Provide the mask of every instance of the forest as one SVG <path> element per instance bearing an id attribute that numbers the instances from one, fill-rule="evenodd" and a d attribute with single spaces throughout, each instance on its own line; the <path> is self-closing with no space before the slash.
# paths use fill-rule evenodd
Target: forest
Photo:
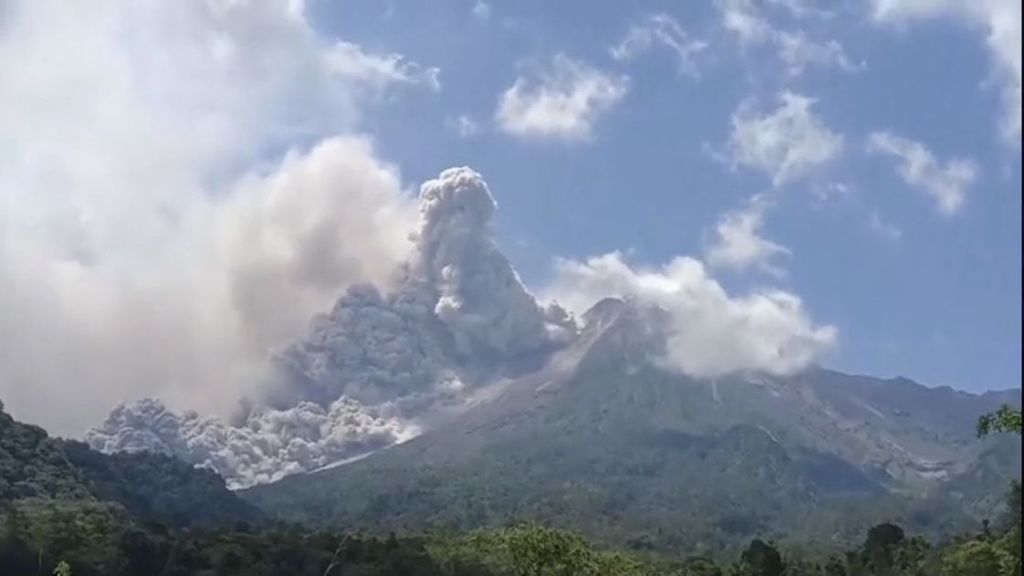
<path id="1" fill-rule="evenodd" d="M 870 527 L 860 544 L 848 549 L 809 548 L 791 549 L 764 538 L 754 538 L 736 554 L 699 554 L 685 549 L 655 550 L 635 543 L 622 547 L 589 540 L 571 531 L 532 523 L 512 522 L 508 526 L 460 533 L 448 530 L 377 533 L 309 528 L 271 518 L 227 490 L 222 479 L 208 470 L 194 468 L 172 458 L 153 454 L 101 454 L 80 443 L 51 438 L 43 429 L 15 421 L 0 408 L 0 573 L 4 576 L 177 576 L 182 575 L 255 576 L 267 575 L 432 576 L 1020 576 L 1021 572 L 1021 484 L 1012 481 L 1001 517 L 981 522 L 975 531 L 935 543 L 888 522 Z M 1020 433 L 1020 411 L 1007 408 L 979 420 L 979 434 Z"/>

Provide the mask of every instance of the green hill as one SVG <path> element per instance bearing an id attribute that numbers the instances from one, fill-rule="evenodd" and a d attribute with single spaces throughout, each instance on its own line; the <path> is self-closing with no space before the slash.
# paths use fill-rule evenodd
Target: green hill
<path id="1" fill-rule="evenodd" d="M 15 421 L 0 405 L 0 505 L 7 508 L 42 502 L 109 504 L 135 518 L 177 527 L 222 525 L 238 522 L 260 522 L 264 517 L 262 513 L 227 490 L 222 479 L 211 471 L 200 469 L 167 456 L 146 453 L 105 455 L 91 449 L 83 443 L 52 438 L 41 428 Z"/>

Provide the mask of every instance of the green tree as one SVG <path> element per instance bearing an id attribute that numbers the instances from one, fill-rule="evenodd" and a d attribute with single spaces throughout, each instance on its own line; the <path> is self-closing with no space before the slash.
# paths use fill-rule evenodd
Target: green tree
<path id="1" fill-rule="evenodd" d="M 836 556 L 831 556 L 825 564 L 823 571 L 823 576 L 847 576 L 847 571 L 845 562 Z"/>
<path id="2" fill-rule="evenodd" d="M 683 564 L 683 574 L 686 576 L 722 576 L 722 571 L 711 558 L 704 556 L 694 556 L 685 560 Z"/>
<path id="3" fill-rule="evenodd" d="M 977 431 L 979 436 L 985 436 L 995 432 L 1015 433 L 1019 435 L 1022 433 L 1022 411 L 1005 404 L 995 412 L 981 416 L 978 421 L 977 426 Z"/>
<path id="4" fill-rule="evenodd" d="M 1008 513 L 1007 532 L 998 544 L 1009 557 L 1008 574 L 1015 576 L 1021 576 L 1021 548 L 1022 544 L 1021 521 L 1022 508 L 1021 503 L 1021 482 L 1014 480 L 1011 485 L 1011 489 L 1008 498 Z M 1022 434 L 1022 411 L 1005 404 L 994 412 L 980 417 L 977 426 L 978 435 L 982 437 L 996 432 Z M 980 562 L 980 556 L 985 550 L 979 549 L 970 551 L 976 556 L 970 556 Z"/>
<path id="5" fill-rule="evenodd" d="M 481 537 L 484 543 L 494 538 L 499 546 L 507 553 L 513 574 L 517 576 L 569 576 L 597 574 L 598 566 L 595 555 L 584 540 L 575 534 L 534 525 L 526 525 L 498 532 L 494 535 Z"/>
<path id="6" fill-rule="evenodd" d="M 943 555 L 942 570 L 942 576 L 1009 576 L 1013 574 L 1013 560 L 1009 553 L 990 542 L 982 540 L 971 540 L 953 548 Z"/>
<path id="7" fill-rule="evenodd" d="M 783 576 L 786 567 L 781 555 L 775 546 L 760 539 L 754 539 L 741 555 L 741 562 L 740 571 L 743 576 Z"/>
<path id="8" fill-rule="evenodd" d="M 1006 518 L 1002 523 L 1005 528 L 1005 533 L 998 543 L 1012 557 L 1013 565 L 1012 576 L 1021 576 L 1022 568 L 1022 535 L 1021 520 L 1023 512 L 1022 507 L 1021 481 L 1013 480 L 1007 499 L 1007 511 Z"/>

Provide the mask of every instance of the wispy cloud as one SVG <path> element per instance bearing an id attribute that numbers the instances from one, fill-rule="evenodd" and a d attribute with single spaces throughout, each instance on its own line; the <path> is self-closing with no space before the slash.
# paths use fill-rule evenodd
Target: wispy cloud
<path id="1" fill-rule="evenodd" d="M 481 127 L 477 122 L 467 115 L 460 115 L 454 118 L 449 118 L 446 122 L 447 128 L 462 138 L 469 138 L 479 134 Z"/>
<path id="2" fill-rule="evenodd" d="M 1019 144 L 1021 135 L 1022 83 L 1022 3 L 1018 0 L 976 0 L 968 1 L 946 0 L 873 0 L 876 21 L 889 23 L 928 19 L 943 16 L 961 20 L 973 26 L 984 28 L 987 34 L 986 41 L 993 60 L 993 72 L 1003 84 L 1004 116 L 1002 122 L 1002 133 L 1006 138 Z"/>
<path id="3" fill-rule="evenodd" d="M 479 0 L 474 3 L 472 10 L 473 15 L 478 19 L 482 21 L 486 21 L 490 18 L 492 9 L 489 3 Z"/>
<path id="4" fill-rule="evenodd" d="M 903 230 L 894 224 L 883 219 L 877 210 L 872 210 L 869 215 L 868 221 L 868 225 L 870 229 L 884 239 L 895 242 L 900 240 L 903 234 Z"/>
<path id="5" fill-rule="evenodd" d="M 855 64 L 847 55 L 844 47 L 834 39 L 820 41 L 813 39 L 803 30 L 783 30 L 772 24 L 764 14 L 761 8 L 751 0 L 717 0 L 716 4 L 719 11 L 722 27 L 734 35 L 743 47 L 768 46 L 772 48 L 790 76 L 799 76 L 809 67 L 833 68 L 852 72 L 863 67 L 863 63 Z M 793 0 L 773 0 L 772 4 L 783 6 L 797 17 L 812 13 L 811 8 Z"/>
<path id="6" fill-rule="evenodd" d="M 765 213 L 771 204 L 762 194 L 752 197 L 741 209 L 728 212 L 722 216 L 716 224 L 714 240 L 707 248 L 705 258 L 712 267 L 741 271 L 754 268 L 779 276 L 783 270 L 774 264 L 780 256 L 787 256 L 791 254 L 790 250 L 761 236 Z"/>
<path id="7" fill-rule="evenodd" d="M 729 157 L 734 167 L 741 166 L 761 170 L 770 176 L 774 186 L 780 186 L 806 176 L 828 164 L 840 155 L 844 146 L 843 137 L 829 129 L 811 110 L 815 100 L 802 95 L 786 91 L 778 96 L 779 105 L 773 110 L 767 111 L 758 110 L 750 100 L 743 102 L 732 116 L 732 125 L 729 143 Z"/>
<path id="8" fill-rule="evenodd" d="M 551 138 L 572 141 L 586 140 L 591 137 L 595 123 L 627 94 L 629 83 L 626 77 L 609 74 L 563 55 L 557 55 L 549 66 L 530 76 L 521 76 L 500 96 L 495 116 L 500 129 L 515 136 L 527 138 Z"/>
<path id="9" fill-rule="evenodd" d="M 680 73 L 695 77 L 699 75 L 695 57 L 707 48 L 707 42 L 690 38 L 675 19 L 666 14 L 656 14 L 648 17 L 642 22 L 631 26 L 623 39 L 609 50 L 612 57 L 620 61 L 628 61 L 658 46 L 662 47 L 672 52 L 676 56 Z"/>
<path id="10" fill-rule="evenodd" d="M 394 84 L 417 84 L 425 86 L 435 91 L 439 91 L 441 87 L 439 78 L 440 69 L 436 67 L 425 67 L 398 54 L 377 55 L 365 52 L 359 45 L 340 40 L 324 53 L 324 59 L 328 72 L 339 77 L 355 79 L 368 87 L 380 90 Z"/>
<path id="11" fill-rule="evenodd" d="M 929 149 L 919 142 L 887 132 L 874 132 L 868 139 L 867 149 L 871 153 L 886 155 L 896 160 L 898 174 L 909 185 L 920 190 L 931 197 L 940 213 L 950 216 L 959 212 L 965 201 L 967 191 L 977 178 L 977 168 L 972 160 L 953 158 L 942 164 Z"/>

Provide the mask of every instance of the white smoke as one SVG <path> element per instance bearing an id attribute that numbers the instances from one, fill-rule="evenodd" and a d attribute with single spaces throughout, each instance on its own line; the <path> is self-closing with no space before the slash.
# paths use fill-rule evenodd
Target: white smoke
<path id="1" fill-rule="evenodd" d="M 406 238 L 416 222 L 415 203 L 403 195 L 396 169 L 377 159 L 370 143 L 362 138 L 346 137 L 326 139 L 306 154 L 289 153 L 278 168 L 268 175 L 245 177 L 231 192 L 228 200 L 216 207 L 212 225 L 216 230 L 217 268 L 228 274 L 228 295 L 243 325 L 239 326 L 256 353 L 264 356 L 270 347 L 303 333 L 311 317 L 331 304 L 342 289 L 355 281 L 372 282 L 389 288 L 398 278 L 396 269 L 414 247 Z"/>
<path id="2" fill-rule="evenodd" d="M 760 371 L 778 375 L 790 374 L 806 367 L 835 345 L 836 331 L 832 326 L 816 326 L 796 295 L 780 290 L 762 290 L 743 296 L 731 296 L 708 273 L 703 263 L 691 257 L 678 257 L 660 269 L 636 269 L 627 264 L 619 253 L 612 253 L 581 262 L 564 260 L 560 262 L 550 293 L 575 311 L 582 311 L 607 295 L 627 296 L 662 309 L 666 314 L 668 331 L 663 362 L 668 368 L 696 377 L 713 377 L 737 371 Z"/>
<path id="3" fill-rule="evenodd" d="M 147 450 L 169 453 L 196 464 L 211 467 L 237 487 L 272 481 L 289 474 L 308 471 L 408 439 L 420 431 L 419 420 L 428 420 L 440 406 L 463 402 L 465 394 L 523 358 L 541 357 L 570 340 L 577 331 L 572 317 L 555 303 L 542 308 L 495 245 L 491 223 L 496 205 L 480 175 L 464 167 L 445 171 L 421 187 L 420 219 L 406 263 L 378 276 L 386 282 L 352 284 L 329 312 L 314 317 L 304 335 L 283 347 L 272 357 L 277 383 L 237 427 L 192 413 L 178 416 L 153 399 L 120 406 L 87 438 L 93 447 L 106 452 Z M 328 289 L 355 274 L 345 270 L 346 262 L 322 253 L 293 249 L 287 239 L 327 235 L 327 244 L 347 225 L 372 237 L 375 216 L 389 222 L 397 216 L 393 205 L 349 215 L 327 211 L 314 218 L 273 193 L 278 188 L 291 191 L 346 177 L 314 162 L 324 152 L 318 148 L 306 157 L 284 161 L 290 169 L 253 183 L 259 202 L 245 210 L 233 209 L 229 238 L 240 237 L 243 244 L 279 258 L 262 257 L 256 270 L 266 275 L 262 280 L 250 275 L 233 289 L 247 290 L 276 282 L 313 276 L 310 289 Z M 272 313 L 280 308 L 273 298 L 256 302 L 252 314 Z M 363 169 L 364 178 L 388 180 L 388 173 Z M 275 226 L 265 225 L 268 213 L 302 216 L 296 219 L 268 218 Z M 326 149 L 345 150 L 344 142 L 330 142 Z M 267 318 L 259 326 L 276 326 L 279 319 Z M 395 276 L 393 291 L 386 288 Z"/>
<path id="4" fill-rule="evenodd" d="M 213 0 L 60 2 L 55 0 L 3 1 L 0 31 L 0 395 L 14 414 L 62 434 L 79 434 L 118 402 L 156 394 L 172 405 L 225 413 L 260 380 L 267 345 L 300 334 L 312 311 L 325 310 L 347 284 L 363 281 L 381 282 L 407 256 L 416 207 L 402 192 L 396 170 L 379 160 L 367 140 L 350 137 L 322 140 L 358 128 L 363 114 L 397 90 L 436 90 L 438 72 L 397 56 L 369 54 L 355 45 L 320 36 L 306 21 L 302 1 L 228 2 Z M 285 146 L 300 146 L 275 168 Z"/>
<path id="5" fill-rule="evenodd" d="M 348 398 L 340 398 L 325 408 L 311 402 L 303 402 L 287 410 L 257 408 L 241 426 L 231 426 L 218 419 L 202 417 L 193 411 L 175 415 L 157 400 L 148 399 L 116 407 L 101 426 L 89 432 L 87 440 L 93 448 L 106 452 L 125 451 L 132 452 L 145 451 L 171 455 L 213 470 L 224 477 L 229 487 L 235 489 L 278 480 L 290 474 L 315 470 L 336 462 L 368 453 L 374 449 L 404 441 L 419 433 L 417 428 L 387 414 L 385 410 L 369 409 Z"/>

